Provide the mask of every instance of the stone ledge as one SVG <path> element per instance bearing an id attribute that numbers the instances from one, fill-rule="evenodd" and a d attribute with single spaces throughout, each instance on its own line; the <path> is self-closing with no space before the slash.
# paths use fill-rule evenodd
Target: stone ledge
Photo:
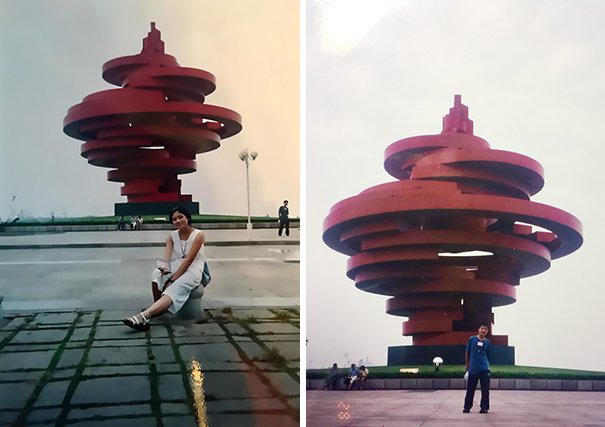
<path id="1" fill-rule="evenodd" d="M 605 380 L 571 380 L 549 379 L 497 379 L 491 379 L 490 386 L 491 390 L 540 391 L 605 391 Z M 391 378 L 387 379 L 369 378 L 367 382 L 366 390 L 401 390 L 432 389 L 436 390 L 443 389 L 466 389 L 466 384 L 464 379 L 458 378 Z M 306 384 L 307 390 L 321 390 L 324 388 L 325 380 L 321 379 L 307 379 Z M 339 389 L 343 389 L 342 385 Z"/>

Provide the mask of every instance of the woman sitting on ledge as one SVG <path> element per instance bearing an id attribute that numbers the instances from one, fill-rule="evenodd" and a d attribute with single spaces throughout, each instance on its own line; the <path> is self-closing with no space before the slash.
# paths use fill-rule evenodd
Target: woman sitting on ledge
<path id="1" fill-rule="evenodd" d="M 205 235 L 199 230 L 191 227 L 191 214 L 185 208 L 177 207 L 170 214 L 171 221 L 175 228 L 167 238 L 164 252 L 163 261 L 153 272 L 151 276 L 152 282 L 152 290 L 154 302 L 151 306 L 139 314 L 123 319 L 124 324 L 136 330 L 148 330 L 149 322 L 152 317 L 160 315 L 167 311 L 175 315 L 182 307 L 189 297 L 191 291 L 201 284 L 205 260 L 203 245 L 205 241 Z"/>

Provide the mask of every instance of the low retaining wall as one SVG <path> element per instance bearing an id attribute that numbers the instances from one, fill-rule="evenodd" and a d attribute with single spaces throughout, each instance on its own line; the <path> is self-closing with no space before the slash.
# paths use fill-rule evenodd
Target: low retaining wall
<path id="1" fill-rule="evenodd" d="M 531 390 L 535 391 L 539 390 L 560 391 L 605 391 L 605 380 L 571 380 L 549 379 L 504 379 L 492 378 L 490 382 L 490 390 Z M 434 390 L 443 389 L 459 389 L 464 390 L 466 387 L 464 378 L 405 378 L 381 379 L 371 378 L 366 381 L 365 386 L 365 390 L 373 390 L 430 389 Z M 306 386 L 307 390 L 319 390 L 324 389 L 325 380 L 312 379 L 306 381 Z M 345 390 L 341 380 L 339 385 L 339 389 Z"/>
<path id="2" fill-rule="evenodd" d="M 40 225 L 24 226 L 16 225 L 4 226 L 3 231 L 18 233 L 70 232 L 85 231 L 117 231 L 117 224 L 110 224 L 108 225 Z M 246 223 L 193 223 L 193 227 L 200 229 L 246 229 Z M 142 230 L 171 230 L 174 228 L 171 223 L 161 224 L 147 224 L 143 223 Z M 260 222 L 252 223 L 253 229 L 259 229 L 278 228 L 278 222 Z M 291 222 L 290 228 L 299 228 L 299 222 Z M 125 231 L 131 231 L 127 223 Z"/>

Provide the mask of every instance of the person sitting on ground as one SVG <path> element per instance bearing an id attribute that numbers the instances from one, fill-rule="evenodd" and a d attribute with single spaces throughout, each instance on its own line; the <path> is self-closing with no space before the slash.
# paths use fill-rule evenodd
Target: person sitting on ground
<path id="1" fill-rule="evenodd" d="M 145 330 L 149 328 L 149 322 L 152 317 L 168 312 L 175 314 L 180 310 L 189 297 L 191 291 L 201 284 L 205 261 L 203 247 L 205 240 L 205 234 L 191 226 L 191 214 L 184 207 L 176 207 L 170 214 L 170 219 L 175 228 L 167 238 L 164 252 L 163 261 L 152 273 L 152 291 L 154 302 L 151 306 L 139 314 L 123 319 L 124 324 L 136 330 Z"/>
<path id="2" fill-rule="evenodd" d="M 338 385 L 340 374 L 339 367 L 338 369 L 337 363 L 334 363 L 331 369 L 328 377 L 326 380 L 326 389 L 329 390 L 334 390 L 338 389 Z"/>
<path id="3" fill-rule="evenodd" d="M 358 368 L 357 368 L 356 364 L 352 363 L 347 378 L 348 381 L 346 381 L 348 387 L 346 388 L 349 390 L 355 386 L 360 373 Z"/>
<path id="4" fill-rule="evenodd" d="M 362 390 L 365 386 L 365 381 L 366 381 L 369 374 L 369 371 L 365 365 L 361 365 L 359 369 L 359 377 L 358 388 Z"/>

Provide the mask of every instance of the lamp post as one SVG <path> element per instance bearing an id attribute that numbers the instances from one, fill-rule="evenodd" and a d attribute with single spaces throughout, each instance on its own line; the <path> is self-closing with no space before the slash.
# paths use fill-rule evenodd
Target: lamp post
<path id="1" fill-rule="evenodd" d="M 258 153 L 254 151 L 250 152 L 246 149 L 239 154 L 239 157 L 241 161 L 245 162 L 246 168 L 247 197 L 247 211 L 248 215 L 247 226 L 247 231 L 252 229 L 250 209 L 250 196 L 249 173 L 249 165 L 251 161 L 255 160 L 258 155 Z"/>

